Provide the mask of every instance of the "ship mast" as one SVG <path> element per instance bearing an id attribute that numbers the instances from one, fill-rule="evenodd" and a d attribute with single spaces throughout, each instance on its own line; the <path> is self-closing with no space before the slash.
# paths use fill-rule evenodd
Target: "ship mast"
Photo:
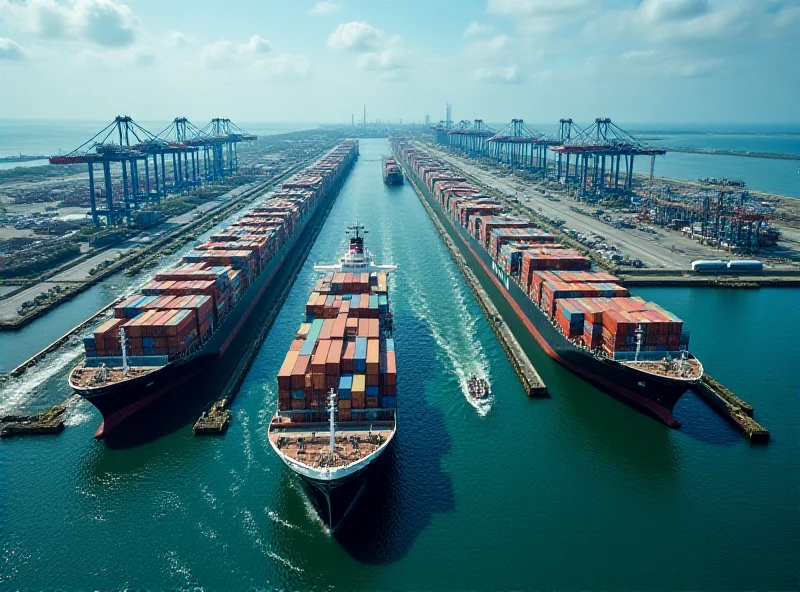
<path id="1" fill-rule="evenodd" d="M 328 399 L 329 405 L 328 409 L 329 413 L 330 435 L 330 452 L 332 455 L 335 451 L 335 424 L 336 396 L 332 388 L 331 388 L 328 395 Z"/>
<path id="2" fill-rule="evenodd" d="M 127 351 L 126 342 L 127 342 L 124 328 L 120 327 L 119 332 L 119 336 L 122 354 L 122 366 L 123 374 L 127 376 L 129 368 L 127 360 Z"/>
<path id="3" fill-rule="evenodd" d="M 638 362 L 641 349 L 643 334 L 644 332 L 642 328 L 641 324 L 639 324 L 635 332 L 636 338 L 636 342 L 635 361 Z"/>

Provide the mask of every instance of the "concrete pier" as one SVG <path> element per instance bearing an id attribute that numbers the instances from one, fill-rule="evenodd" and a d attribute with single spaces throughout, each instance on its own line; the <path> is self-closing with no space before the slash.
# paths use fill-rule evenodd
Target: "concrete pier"
<path id="1" fill-rule="evenodd" d="M 749 404 L 739 398 L 733 393 L 709 375 L 704 375 L 702 381 L 692 387 L 694 391 L 710 404 L 713 408 L 729 421 L 753 443 L 767 443 L 770 438 L 770 432 L 753 419 L 754 410 Z"/>
<path id="2" fill-rule="evenodd" d="M 31 435 L 54 434 L 60 433 L 64 428 L 64 416 L 68 407 L 78 395 L 74 395 L 61 403 L 41 413 L 25 415 L 12 415 L 0 417 L 0 437 L 9 438 L 15 435 Z"/>

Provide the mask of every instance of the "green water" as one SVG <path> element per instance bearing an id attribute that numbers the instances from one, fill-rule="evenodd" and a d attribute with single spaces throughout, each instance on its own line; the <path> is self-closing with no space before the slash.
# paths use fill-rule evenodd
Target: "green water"
<path id="1" fill-rule="evenodd" d="M 332 589 L 791 589 L 799 587 L 797 552 L 800 534 L 798 427 L 800 412 L 799 290 L 737 291 L 654 289 L 636 291 L 683 316 L 692 331 L 693 348 L 712 374 L 754 405 L 757 418 L 773 431 L 770 446 L 752 447 L 696 398 L 686 395 L 675 412 L 685 427 L 675 432 L 609 398 L 535 351 L 532 357 L 553 396 L 548 400 L 529 400 L 413 191 L 408 186 L 387 188 L 381 181 L 380 156 L 389 152 L 385 140 L 361 140 L 361 155 L 234 405 L 234 421 L 224 438 L 194 438 L 189 423 L 157 440 L 134 448 L 112 450 L 91 438 L 99 417 L 85 403 L 72 413 L 69 428 L 59 436 L 0 441 L 0 589 L 153 589 L 202 587 L 217 590 L 249 588 Z M 399 433 L 391 457 L 337 539 L 323 529 L 294 476 L 275 458 L 266 441 L 267 424 L 276 404 L 275 374 L 302 318 L 304 304 L 315 279 L 310 265 L 334 260 L 344 246 L 344 226 L 357 219 L 369 229 L 368 243 L 380 261 L 401 265 L 391 285 L 399 370 Z M 476 409 L 464 399 L 463 379 L 472 373 L 488 376 L 497 397 L 489 409 Z M 55 401 L 64 397 L 63 370 L 32 388 Z"/>

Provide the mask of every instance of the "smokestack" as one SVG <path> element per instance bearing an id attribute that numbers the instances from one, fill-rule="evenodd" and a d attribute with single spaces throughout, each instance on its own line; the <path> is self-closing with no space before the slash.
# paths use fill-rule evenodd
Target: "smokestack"
<path id="1" fill-rule="evenodd" d="M 353 126 L 355 125 L 354 123 L 354 114 L 351 114 L 351 126 L 355 127 Z"/>
<path id="2" fill-rule="evenodd" d="M 366 112 L 366 106 L 364 103 L 363 112 L 363 123 L 365 127 L 367 123 Z"/>

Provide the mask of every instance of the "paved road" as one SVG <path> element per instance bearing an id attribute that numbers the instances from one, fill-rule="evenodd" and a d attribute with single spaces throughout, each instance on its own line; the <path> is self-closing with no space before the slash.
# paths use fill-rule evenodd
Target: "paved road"
<path id="1" fill-rule="evenodd" d="M 248 184 L 237 188 L 202 205 L 187 213 L 170 218 L 162 224 L 154 228 L 143 231 L 135 237 L 71 267 L 49 278 L 48 281 L 37 284 L 8 299 L 0 300 L 0 320 L 9 321 L 16 317 L 19 306 L 59 283 L 66 284 L 82 282 L 90 278 L 89 271 L 104 261 L 113 261 L 135 249 L 143 247 L 162 235 L 191 222 L 198 216 L 206 213 L 241 195 L 245 191 L 251 188 L 253 184 Z"/>
<path id="2" fill-rule="evenodd" d="M 42 282 L 31 287 L 7 299 L 0 301 L 0 320 L 5 321 L 12 321 L 17 315 L 17 310 L 23 303 L 33 299 L 40 294 L 48 290 L 58 284 L 51 282 Z"/>
<path id="3" fill-rule="evenodd" d="M 616 228 L 597 219 L 571 210 L 570 206 L 575 206 L 577 202 L 565 196 L 560 197 L 561 201 L 555 202 L 546 198 L 534 189 L 533 185 L 502 172 L 484 170 L 471 161 L 434 150 L 439 157 L 459 167 L 466 173 L 506 195 L 517 198 L 533 210 L 541 210 L 548 218 L 566 220 L 565 226 L 587 234 L 592 233 L 606 237 L 606 243 L 617 247 L 623 255 L 641 259 L 648 267 L 674 270 L 675 269 L 686 270 L 691 268 L 691 261 L 701 258 L 720 258 L 720 253 L 711 248 L 699 244 L 676 233 L 668 233 L 659 229 L 655 235 L 634 230 Z"/>

